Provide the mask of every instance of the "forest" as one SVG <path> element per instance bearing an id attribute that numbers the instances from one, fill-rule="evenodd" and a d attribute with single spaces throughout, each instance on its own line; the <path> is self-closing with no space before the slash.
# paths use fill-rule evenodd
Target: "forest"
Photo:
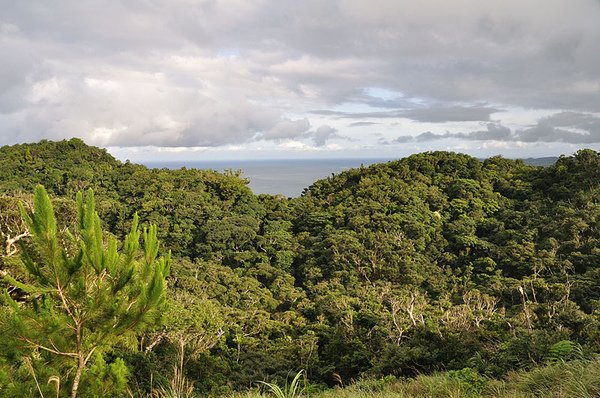
<path id="1" fill-rule="evenodd" d="M 107 151 L 73 139 L 0 147 L 0 336 L 0 397 L 103 397 L 250 396 L 266 382 L 284 385 L 302 370 L 307 394 L 327 394 L 341 387 L 366 385 L 374 391 L 387 383 L 416 383 L 441 377 L 464 384 L 468 394 L 479 394 L 492 382 L 531 375 L 541 378 L 552 369 L 555 378 L 566 380 L 575 373 L 593 380 L 589 396 L 600 393 L 600 333 L 600 153 L 586 148 L 547 167 L 526 165 L 523 161 L 496 157 L 481 160 L 460 153 L 424 152 L 394 161 L 349 170 L 312 183 L 299 198 L 253 194 L 240 171 L 175 170 L 155 169 L 114 159 Z"/>

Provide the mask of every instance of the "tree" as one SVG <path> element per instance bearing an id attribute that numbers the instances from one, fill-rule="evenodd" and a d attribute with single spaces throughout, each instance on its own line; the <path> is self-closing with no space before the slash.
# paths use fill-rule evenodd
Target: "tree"
<path id="1" fill-rule="evenodd" d="M 21 206 L 21 212 L 32 238 L 25 242 L 21 241 L 22 260 L 27 272 L 26 280 L 18 281 L 6 274 L 5 280 L 28 294 L 27 301 L 17 302 L 6 296 L 11 309 L 2 326 L 2 335 L 30 355 L 41 356 L 61 364 L 67 375 L 72 376 L 70 397 L 76 398 L 82 375 L 94 353 L 100 353 L 113 346 L 126 334 L 139 330 L 156 315 L 164 298 L 165 280 L 170 264 L 170 255 L 158 257 L 159 246 L 156 226 L 151 226 L 143 230 L 144 251 L 140 251 L 140 232 L 136 215 L 120 252 L 117 239 L 102 232 L 100 219 L 95 209 L 93 192 L 89 190 L 85 203 L 82 192 L 77 194 L 77 229 L 74 235 L 67 230 L 62 233 L 58 228 L 52 205 L 45 189 L 39 185 L 35 190 L 32 213 Z"/>
<path id="2" fill-rule="evenodd" d="M 3 250 L 2 256 L 10 257 L 18 252 L 18 243 L 21 239 L 25 238 L 30 234 L 20 215 L 18 206 L 19 200 L 18 198 L 7 196 L 0 196 L 0 242 L 3 246 Z"/>

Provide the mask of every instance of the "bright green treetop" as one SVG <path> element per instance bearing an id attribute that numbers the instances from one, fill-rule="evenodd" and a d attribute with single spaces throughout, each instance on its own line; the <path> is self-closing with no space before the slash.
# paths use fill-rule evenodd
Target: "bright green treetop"
<path id="1" fill-rule="evenodd" d="M 93 192 L 89 190 L 85 202 L 82 193 L 77 194 L 78 220 L 76 233 L 59 230 L 48 194 L 41 185 L 35 189 L 33 212 L 27 212 L 22 206 L 21 211 L 32 238 L 22 245 L 22 260 L 28 272 L 27 281 L 17 281 L 7 275 L 8 282 L 28 294 L 28 300 L 20 303 L 10 299 L 12 310 L 3 332 L 11 331 L 8 337 L 14 339 L 17 345 L 35 355 L 40 354 L 62 364 L 71 389 L 70 397 L 76 397 L 83 372 L 95 352 L 100 352 L 112 346 L 127 333 L 141 329 L 146 322 L 154 317 L 164 299 L 165 278 L 169 271 L 170 256 L 158 257 L 159 246 L 156 227 L 152 226 L 143 229 L 144 250 L 140 250 L 140 232 L 136 215 L 120 251 L 117 239 L 103 233 L 99 217 L 95 210 Z"/>

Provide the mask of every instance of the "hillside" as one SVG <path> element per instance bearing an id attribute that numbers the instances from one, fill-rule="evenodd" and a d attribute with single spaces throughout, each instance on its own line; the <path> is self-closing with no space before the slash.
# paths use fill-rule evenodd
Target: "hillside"
<path id="1" fill-rule="evenodd" d="M 157 223 L 163 250 L 171 250 L 175 256 L 169 281 L 168 306 L 161 321 L 134 342 L 105 354 L 106 367 L 121 357 L 128 370 L 128 382 L 143 392 L 151 390 L 150 380 L 164 384 L 177 360 L 179 343 L 185 347 L 185 373 L 198 392 L 220 393 L 249 387 L 258 380 L 284 380 L 290 370 L 306 369 L 311 382 L 327 387 L 364 377 L 411 377 L 422 373 L 469 368 L 481 376 L 502 377 L 514 369 L 532 369 L 553 360 L 587 359 L 599 352 L 600 246 L 600 154 L 586 149 L 544 168 L 498 157 L 482 161 L 466 155 L 446 152 L 421 153 L 397 161 L 349 170 L 312 184 L 300 199 L 254 195 L 238 175 L 196 170 L 157 170 L 115 160 L 103 150 L 72 140 L 0 148 L 0 205 L 3 239 L 22 227 L 15 209 L 16 200 L 26 200 L 36 184 L 43 183 L 52 195 L 63 226 L 73 225 L 73 200 L 77 191 L 94 188 L 103 225 L 113 234 L 122 238 L 135 211 L 143 222 Z M 10 396 L 18 396 L 32 380 L 18 370 L 22 363 L 14 357 L 0 362 L 0 389 Z M 6 253 L 0 260 L 2 271 L 21 276 L 17 253 Z M 51 358 L 40 356 L 38 366 Z"/>

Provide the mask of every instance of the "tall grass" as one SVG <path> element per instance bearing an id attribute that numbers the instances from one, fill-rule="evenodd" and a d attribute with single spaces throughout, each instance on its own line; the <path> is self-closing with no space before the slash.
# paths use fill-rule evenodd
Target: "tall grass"
<path id="1" fill-rule="evenodd" d="M 344 388 L 331 389 L 312 394 L 310 398 L 475 398 L 533 398 L 537 397 L 560 398 L 585 398 L 600 397 L 600 358 L 592 361 L 576 360 L 568 362 L 558 362 L 526 372 L 522 371 L 509 374 L 506 379 L 500 380 L 488 379 L 469 369 L 456 372 L 447 372 L 430 375 L 422 375 L 412 379 L 396 381 L 389 380 L 363 380 Z M 263 395 L 256 391 L 250 391 L 232 396 L 229 398 L 261 398 L 273 395 Z"/>
<path id="2" fill-rule="evenodd" d="M 577 360 L 563 363 L 559 363 L 525 372 L 517 372 L 510 375 L 505 381 L 501 382 L 500 386 L 496 391 L 502 396 L 508 397 L 512 393 L 518 393 L 517 397 L 538 397 L 583 398 L 600 397 L 600 360 L 588 361 Z"/>
<path id="3" fill-rule="evenodd" d="M 153 398 L 191 398 L 194 396 L 193 391 L 193 384 L 187 380 L 181 368 L 177 366 L 174 366 L 173 374 L 167 385 L 160 386 L 159 388 L 153 390 L 151 396 Z"/>

